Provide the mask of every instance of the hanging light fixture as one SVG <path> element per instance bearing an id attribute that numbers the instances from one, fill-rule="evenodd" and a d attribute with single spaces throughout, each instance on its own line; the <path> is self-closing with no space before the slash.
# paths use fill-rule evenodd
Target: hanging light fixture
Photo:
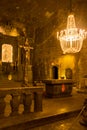
<path id="1" fill-rule="evenodd" d="M 57 37 L 60 41 L 60 44 L 64 54 L 67 53 L 76 53 L 80 51 L 82 47 L 83 41 L 86 37 L 87 33 L 86 34 L 85 30 L 80 29 L 76 28 L 75 19 L 74 14 L 70 13 L 70 15 L 68 15 L 67 22 L 67 28 L 63 30 L 62 30 L 59 32 L 57 32 Z"/>

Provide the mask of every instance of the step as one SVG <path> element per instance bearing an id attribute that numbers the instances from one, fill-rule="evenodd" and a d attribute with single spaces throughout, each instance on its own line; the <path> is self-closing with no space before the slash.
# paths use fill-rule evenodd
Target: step
<path id="1" fill-rule="evenodd" d="M 29 130 L 30 128 L 34 128 L 39 126 L 46 125 L 46 124 L 56 122 L 70 118 L 75 117 L 80 113 L 81 109 L 79 109 L 77 110 L 71 111 L 60 114 L 53 115 L 47 116 L 42 117 L 44 116 L 40 116 L 39 117 L 40 113 L 32 113 L 25 115 L 18 116 L 12 117 L 7 118 L 3 119 L 0 120 L 0 130 L 3 130 L 1 129 L 6 130 L 26 130 L 24 129 Z M 3 123 L 4 121 L 4 125 Z"/>

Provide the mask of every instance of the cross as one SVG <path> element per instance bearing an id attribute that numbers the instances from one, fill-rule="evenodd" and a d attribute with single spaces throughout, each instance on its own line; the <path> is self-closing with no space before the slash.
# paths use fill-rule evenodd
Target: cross
<path id="1" fill-rule="evenodd" d="M 26 59 L 29 63 L 30 58 L 29 54 L 30 56 L 29 51 L 34 48 L 29 46 L 28 38 L 26 38 L 25 44 L 21 45 L 19 45 L 19 47 L 24 49 L 25 51 L 25 61 Z"/>
<path id="2" fill-rule="evenodd" d="M 28 38 L 26 38 L 25 44 L 21 45 L 19 45 L 20 48 L 24 48 L 26 50 L 24 51 L 29 50 L 34 48 L 29 46 Z"/>
<path id="3" fill-rule="evenodd" d="M 30 47 L 29 44 L 27 37 L 24 45 L 19 45 L 20 48 L 24 48 L 25 52 L 25 60 L 23 64 L 24 64 L 23 78 L 23 82 L 24 86 L 27 85 L 28 85 L 28 71 L 27 73 L 28 69 L 27 71 L 28 66 L 30 63 L 30 54 L 29 53 L 30 49 L 33 49 L 33 47 Z"/>

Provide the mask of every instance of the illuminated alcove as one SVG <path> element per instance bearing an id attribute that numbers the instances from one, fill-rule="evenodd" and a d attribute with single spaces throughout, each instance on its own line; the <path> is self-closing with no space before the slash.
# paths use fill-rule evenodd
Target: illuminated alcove
<path id="1" fill-rule="evenodd" d="M 12 63 L 13 61 L 13 46 L 9 44 L 3 44 L 2 47 L 2 62 L 7 62 Z"/>

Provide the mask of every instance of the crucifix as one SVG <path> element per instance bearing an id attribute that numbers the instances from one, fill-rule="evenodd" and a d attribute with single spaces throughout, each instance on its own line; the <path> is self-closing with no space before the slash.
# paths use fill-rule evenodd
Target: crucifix
<path id="1" fill-rule="evenodd" d="M 24 56 L 23 67 L 23 84 L 21 85 L 26 86 L 30 85 L 29 84 L 28 77 L 29 76 L 28 73 L 28 67 L 30 64 L 30 50 L 34 48 L 32 47 L 30 47 L 28 40 L 28 38 L 26 38 L 25 43 L 24 45 L 20 45 L 19 47 L 24 49 L 24 54 L 25 52 Z"/>

